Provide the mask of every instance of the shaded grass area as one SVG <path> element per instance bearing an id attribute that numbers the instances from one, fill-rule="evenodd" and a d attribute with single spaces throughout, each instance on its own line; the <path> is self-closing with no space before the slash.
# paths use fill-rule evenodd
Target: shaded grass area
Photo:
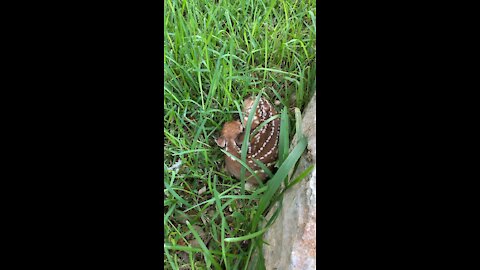
<path id="1" fill-rule="evenodd" d="M 253 263 L 247 264 L 255 250 L 260 251 L 263 217 L 273 201 L 278 199 L 280 185 L 303 151 L 302 140 L 299 140 L 299 148 L 290 152 L 288 147 L 296 128 L 294 107 L 303 109 L 315 89 L 316 36 L 315 31 L 316 10 L 314 1 L 179 1 L 165 0 L 164 5 L 164 98 L 164 161 L 164 241 L 165 245 L 164 264 L 167 269 L 262 269 Z M 224 123 L 239 115 L 244 97 L 260 93 L 269 97 L 270 101 L 281 101 L 276 107 L 281 114 L 282 125 L 279 168 L 269 183 L 253 192 L 243 192 L 241 182 L 230 177 L 223 169 L 224 154 L 214 141 Z"/>

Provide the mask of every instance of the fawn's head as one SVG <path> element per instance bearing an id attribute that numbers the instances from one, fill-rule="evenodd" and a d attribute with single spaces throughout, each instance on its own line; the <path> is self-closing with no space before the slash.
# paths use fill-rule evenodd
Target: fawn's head
<path id="1" fill-rule="evenodd" d="M 229 140 L 233 140 L 237 138 L 238 135 L 242 133 L 243 129 L 243 127 L 240 121 L 232 121 L 224 124 L 223 128 L 221 132 L 221 136 L 215 140 L 218 146 L 222 147 L 222 148 L 226 146 L 226 142 Z"/>

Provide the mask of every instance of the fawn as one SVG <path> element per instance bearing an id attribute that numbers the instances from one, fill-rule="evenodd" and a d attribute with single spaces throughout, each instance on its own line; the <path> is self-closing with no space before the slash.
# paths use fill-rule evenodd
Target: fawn
<path id="1" fill-rule="evenodd" d="M 248 165 L 260 179 L 263 183 L 268 176 L 254 160 L 255 159 L 264 163 L 267 168 L 272 172 L 278 156 L 278 146 L 280 126 L 280 119 L 276 118 L 262 127 L 249 141 L 246 161 Z M 241 145 L 243 141 L 244 133 L 244 127 L 240 121 L 231 121 L 224 124 L 221 132 L 221 136 L 215 140 L 218 146 L 225 148 L 227 152 L 241 160 Z M 277 114 L 273 107 L 263 96 L 260 100 L 252 120 L 251 131 L 252 131 L 271 117 Z M 241 164 L 233 158 L 226 155 L 225 160 L 226 169 L 232 175 L 238 179 L 240 179 Z M 245 123 L 247 122 L 249 114 L 253 106 L 254 101 L 254 97 L 248 97 L 244 102 L 244 107 L 242 111 Z M 245 170 L 246 181 L 252 185 L 257 185 L 257 179 L 247 170 Z"/>

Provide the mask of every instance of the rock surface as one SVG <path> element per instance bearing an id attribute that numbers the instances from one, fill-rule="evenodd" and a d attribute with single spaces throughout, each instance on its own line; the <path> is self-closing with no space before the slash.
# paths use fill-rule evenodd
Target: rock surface
<path id="1" fill-rule="evenodd" d="M 316 92 L 303 112 L 302 128 L 308 142 L 307 150 L 299 160 L 299 164 L 291 179 L 294 179 L 312 164 L 314 165 L 312 172 L 305 178 L 285 193 L 283 201 L 283 207 L 277 219 L 264 236 L 264 241 L 270 245 L 264 245 L 263 250 L 265 261 L 266 270 L 312 269 L 316 269 L 316 156 Z M 275 209 L 272 209 L 266 218 L 270 218 Z"/>

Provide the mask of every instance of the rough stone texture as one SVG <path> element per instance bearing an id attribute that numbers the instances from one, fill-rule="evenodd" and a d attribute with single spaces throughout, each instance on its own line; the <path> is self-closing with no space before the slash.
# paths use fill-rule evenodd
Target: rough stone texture
<path id="1" fill-rule="evenodd" d="M 267 270 L 305 269 L 316 269 L 316 165 L 311 173 L 299 183 L 292 187 L 289 191 L 285 193 L 283 201 L 283 209 L 275 222 L 264 236 L 264 240 L 270 245 L 264 245 L 263 249 L 265 260 L 265 265 Z M 307 150 L 299 160 L 299 165 L 293 175 L 293 179 L 301 173 L 312 164 L 316 164 L 316 94 L 315 92 L 303 114 L 302 127 L 304 133 L 307 138 L 308 142 Z M 266 218 L 270 218 L 275 209 L 272 209 Z"/>

